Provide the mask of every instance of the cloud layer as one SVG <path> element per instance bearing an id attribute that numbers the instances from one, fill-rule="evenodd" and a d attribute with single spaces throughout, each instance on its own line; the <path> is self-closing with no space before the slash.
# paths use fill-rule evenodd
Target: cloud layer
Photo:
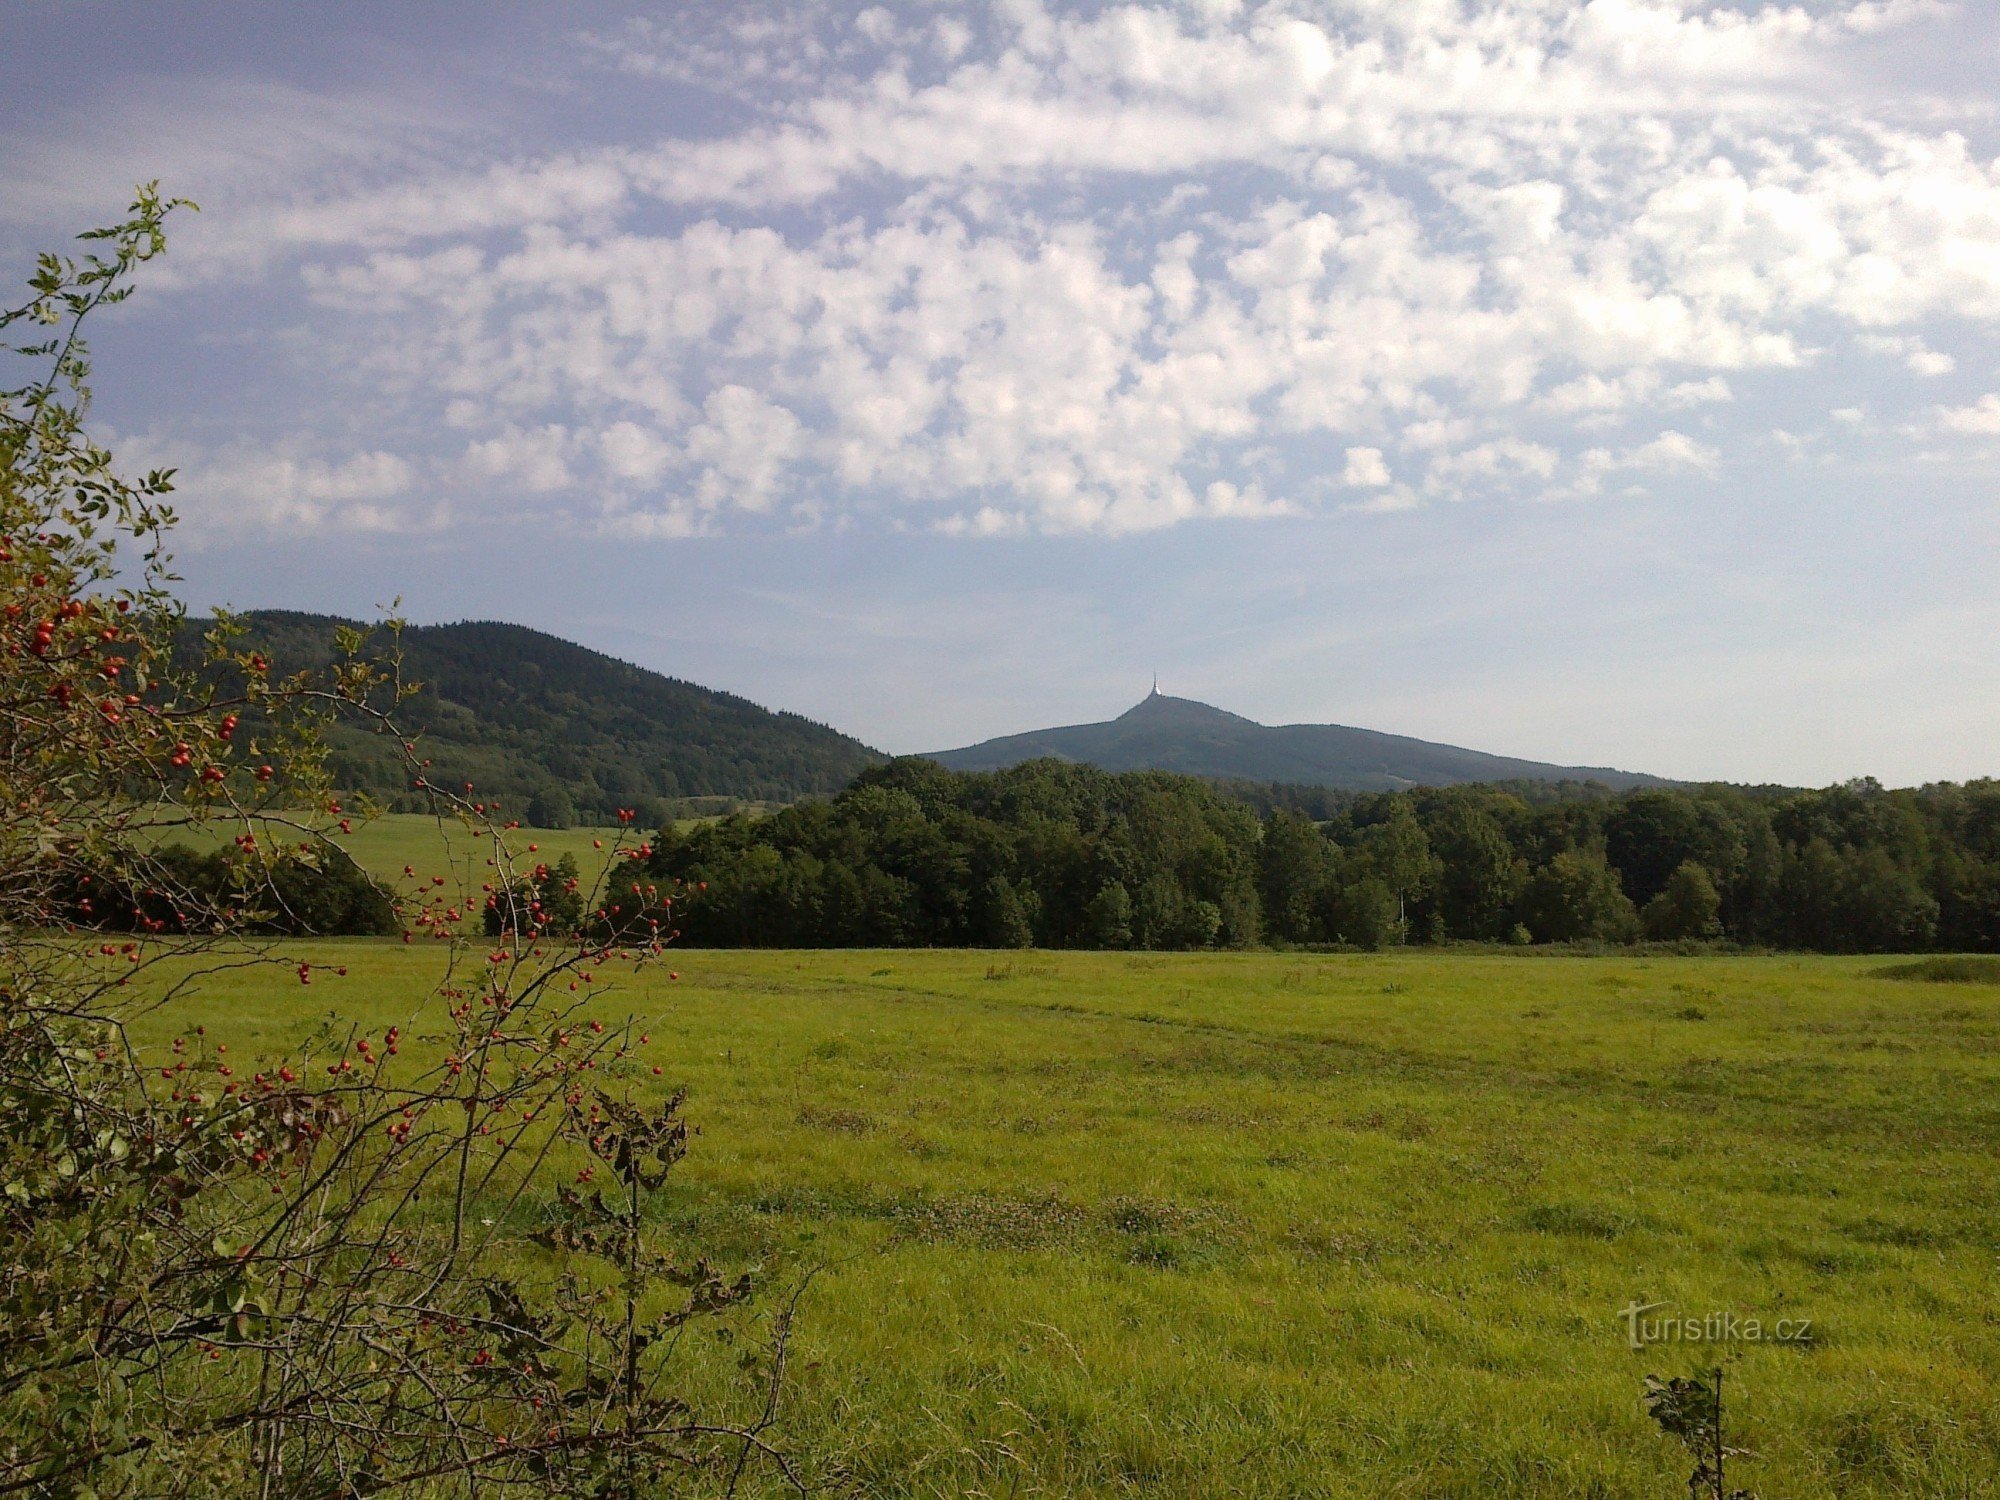
<path id="1" fill-rule="evenodd" d="M 290 171 L 205 138 L 200 160 L 220 190 L 175 275 L 189 299 L 247 282 L 287 301 L 316 369 L 348 370 L 357 390 L 327 410 L 395 411 L 371 432 L 338 418 L 250 436 L 161 423 L 146 449 L 185 464 L 190 506 L 269 526 L 427 530 L 459 520 L 561 522 L 634 537 L 865 525 L 963 535 L 1139 532 L 1192 521 L 1499 501 L 1597 501 L 1664 483 L 1701 482 L 1841 444 L 1872 459 L 1987 457 L 2000 439 L 1994 333 L 2000 322 L 2000 171 L 1982 91 L 1911 87 L 1896 61 L 1948 46 L 1978 20 L 1933 0 L 1735 6 L 1672 0 L 1342 0 L 1047 9 L 1030 0 L 984 6 L 714 8 L 671 28 L 636 21 L 571 37 L 567 64 L 577 96 L 711 100 L 710 125 L 498 155 L 467 131 L 412 151 L 407 108 L 371 157 L 365 129 L 299 130 Z M 298 97 L 268 90 L 235 108 L 289 113 Z M 18 195 L 18 213 L 48 210 L 39 188 Z"/>

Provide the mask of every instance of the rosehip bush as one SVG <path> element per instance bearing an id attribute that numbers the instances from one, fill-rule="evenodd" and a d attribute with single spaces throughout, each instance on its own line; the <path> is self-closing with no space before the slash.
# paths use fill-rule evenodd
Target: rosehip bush
<path id="1" fill-rule="evenodd" d="M 584 934 L 574 869 L 516 871 L 504 836 L 467 796 L 429 785 L 419 742 L 397 734 L 392 715 L 406 692 L 395 658 L 351 634 L 332 668 L 283 678 L 222 619 L 191 668 L 174 651 L 186 628 L 168 573 L 171 473 L 124 479 L 85 430 L 89 367 L 83 324 L 128 294 L 130 273 L 163 250 L 172 203 L 147 187 L 123 223 L 85 236 L 86 254 L 40 259 L 25 305 L 0 315 L 1 349 L 34 373 L 0 396 L 0 1497 L 638 1495 L 667 1484 L 732 1492 L 748 1472 L 797 1488 L 791 1464 L 770 1445 L 789 1314 L 749 1324 L 750 1281 L 653 1246 L 643 1212 L 688 1143 L 678 1096 L 651 1110 L 628 1097 L 639 1041 L 574 1007 L 661 949 L 649 928 L 614 947 Z M 362 815 L 328 784 L 323 728 L 339 717 L 387 734 L 437 813 L 490 834 L 502 918 L 476 942 L 475 895 L 414 871 L 384 900 L 405 940 L 436 945 L 441 981 L 405 1024 L 364 1032 L 334 1020 L 284 1058 L 243 1056 L 199 1013 L 207 976 L 258 964 L 273 986 L 337 985 L 346 968 L 286 953 L 277 934 L 314 930 L 327 886 L 299 872 L 350 866 L 337 840 Z M 745 1387 L 731 1414 L 699 1415 L 673 1391 L 671 1359 L 688 1322 L 742 1319 Z M 184 1030 L 153 1046 L 134 1022 L 167 1003 Z M 167 842 L 183 832 L 222 850 L 199 858 Z"/>

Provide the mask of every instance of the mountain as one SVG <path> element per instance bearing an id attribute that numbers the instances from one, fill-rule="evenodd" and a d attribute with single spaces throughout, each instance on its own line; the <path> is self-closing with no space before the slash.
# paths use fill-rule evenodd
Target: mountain
<path id="1" fill-rule="evenodd" d="M 838 731 L 791 713 L 770 711 L 739 697 L 655 673 L 533 629 L 500 622 L 405 627 L 401 636 L 404 678 L 423 689 L 396 712 L 403 730 L 420 732 L 432 779 L 449 787 L 471 780 L 481 793 L 525 814 L 533 798 L 557 820 L 565 808 L 585 822 L 609 821 L 620 807 L 638 807 L 645 822 L 657 822 L 677 799 L 705 797 L 785 802 L 842 789 L 857 772 L 885 757 Z M 278 674 L 323 665 L 333 658 L 336 630 L 356 622 L 290 610 L 247 612 L 248 644 L 264 652 Z M 386 805 L 418 806 L 395 748 L 363 729 L 337 725 L 329 735 L 336 784 L 373 795 Z"/>
<path id="2" fill-rule="evenodd" d="M 1208 777 L 1372 790 L 1510 780 L 1601 782 L 1615 789 L 1667 784 L 1657 777 L 1602 768 L 1564 766 L 1517 759 L 1380 732 L 1336 725 L 1266 725 L 1195 701 L 1155 692 L 1113 721 L 1020 733 L 929 756 L 952 770 L 992 770 L 1040 757 L 1092 763 L 1108 770 L 1158 769 Z"/>

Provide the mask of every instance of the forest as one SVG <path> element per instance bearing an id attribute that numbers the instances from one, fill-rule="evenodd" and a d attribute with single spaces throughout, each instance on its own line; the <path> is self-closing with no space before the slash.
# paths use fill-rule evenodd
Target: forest
<path id="1" fill-rule="evenodd" d="M 2000 781 L 1890 790 L 1869 779 L 1806 792 L 1721 785 L 1612 793 L 1580 785 L 1532 802 L 1519 787 L 1473 786 L 1297 800 L 1269 791 L 1253 800 L 1195 778 L 1039 760 L 994 773 L 955 773 L 926 760 L 904 759 L 864 771 L 842 794 L 763 816 L 664 829 L 600 915 L 615 930 L 656 923 L 693 947 L 955 946 L 1168 949 L 1327 944 L 1372 949 L 1403 943 L 1595 944 L 1708 941 L 1823 952 L 2000 951 Z"/>
<path id="2" fill-rule="evenodd" d="M 770 711 L 739 697 L 661 675 L 521 625 L 465 622 L 369 631 L 367 653 L 374 660 L 397 657 L 399 677 L 418 691 L 396 709 L 399 726 L 422 741 L 432 779 L 447 787 L 475 783 L 484 799 L 545 828 L 608 822 L 622 809 L 635 809 L 648 824 L 705 810 L 701 802 L 785 801 L 833 793 L 882 756 L 854 739 L 796 714 Z M 357 721 L 325 725 L 330 771 L 341 786 L 393 810 L 423 811 L 429 800 L 412 787 L 393 743 Z M 259 610 L 235 617 L 242 647 L 258 649 L 287 672 L 323 670 L 337 658 L 340 630 L 365 631 L 359 623 L 295 611 Z M 185 668 L 199 667 L 210 619 L 185 621 L 177 645 Z"/>

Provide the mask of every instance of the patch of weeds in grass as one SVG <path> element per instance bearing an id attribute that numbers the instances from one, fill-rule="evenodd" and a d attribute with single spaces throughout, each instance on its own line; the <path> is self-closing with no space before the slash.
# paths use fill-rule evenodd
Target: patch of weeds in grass
<path id="1" fill-rule="evenodd" d="M 1924 1456 L 1940 1446 L 1936 1425 L 1923 1414 L 1893 1406 L 1883 1408 L 1850 1410 L 1836 1419 L 1831 1434 L 1832 1456 L 1842 1475 L 1855 1479 L 1870 1479 L 1890 1483 L 1911 1479 L 1923 1465 Z"/>
<path id="2" fill-rule="evenodd" d="M 1405 1141 L 1414 1141 L 1427 1138 L 1434 1130 L 1427 1117 L 1410 1110 L 1386 1111 L 1376 1110 L 1348 1117 L 1341 1122 L 1344 1128 L 1352 1130 L 1367 1130 L 1388 1132 Z"/>
<path id="3" fill-rule="evenodd" d="M 1532 1205 L 1520 1218 L 1524 1227 L 1536 1232 L 1575 1238 L 1615 1240 L 1634 1226 L 1630 1217 L 1596 1204 L 1569 1202 Z"/>
<path id="4" fill-rule="evenodd" d="M 824 1109 L 810 1105 L 800 1108 L 796 1118 L 800 1125 L 833 1133 L 857 1136 L 868 1134 L 876 1127 L 876 1121 L 871 1116 L 859 1111 L 840 1109 Z"/>
<path id="5" fill-rule="evenodd" d="M 745 1200 L 746 1210 L 757 1215 L 818 1219 L 873 1216 L 875 1206 L 867 1199 L 847 1191 L 783 1185 L 754 1195 Z"/>
<path id="6" fill-rule="evenodd" d="M 1567 1283 L 1567 1273 L 1560 1263 L 1538 1258 L 1531 1258 L 1520 1262 L 1514 1267 L 1513 1278 L 1516 1284 L 1529 1287 L 1562 1286 Z"/>
<path id="7" fill-rule="evenodd" d="M 2000 984 L 2000 956 L 1937 956 L 1906 963 L 1886 966 L 1868 971 L 1865 977 L 1918 982 Z"/>
<path id="8" fill-rule="evenodd" d="M 1089 1229 L 1093 1217 L 1087 1209 L 1052 1194 L 1042 1198 L 1005 1198 L 980 1193 L 896 1205 L 888 1215 L 900 1232 L 921 1241 L 948 1243 L 968 1243 L 985 1248 L 1032 1249 L 1073 1242 Z"/>
<path id="9" fill-rule="evenodd" d="M 1668 1161 L 1678 1161 L 1699 1155 L 1705 1147 L 1700 1140 L 1681 1134 L 1666 1134 L 1653 1137 L 1644 1142 L 1643 1148 L 1652 1155 Z"/>
<path id="10" fill-rule="evenodd" d="M 1747 1262 L 1766 1266 L 1785 1261 L 1827 1275 L 1855 1274 L 1879 1269 L 1884 1258 L 1875 1250 L 1815 1241 L 1803 1245 L 1779 1236 L 1763 1236 L 1740 1245 L 1737 1254 Z"/>
<path id="11" fill-rule="evenodd" d="M 1209 1104 L 1196 1104 L 1173 1108 L 1169 1113 L 1171 1118 L 1182 1123 L 1198 1125 L 1220 1125 L 1241 1129 L 1258 1128 L 1269 1123 L 1264 1117 Z"/>
<path id="12" fill-rule="evenodd" d="M 1337 1229 L 1318 1224 L 1299 1224 L 1287 1229 L 1285 1239 L 1300 1255 L 1311 1259 L 1352 1264 L 1365 1264 L 1377 1260 L 1383 1253 L 1383 1244 L 1377 1236 L 1348 1228 Z"/>
<path id="13" fill-rule="evenodd" d="M 815 1044 L 808 1050 L 810 1057 L 822 1060 L 834 1060 L 844 1055 L 847 1050 L 845 1042 L 838 1038 L 831 1038 Z"/>
<path id="14" fill-rule="evenodd" d="M 1910 1249 L 1935 1249 L 1954 1244 L 1960 1236 L 1952 1231 L 1933 1226 L 1886 1220 L 1876 1216 L 1870 1216 L 1842 1226 L 1848 1236 L 1864 1243 Z"/>
<path id="15" fill-rule="evenodd" d="M 1175 1214 L 1170 1206 L 1139 1199 L 1119 1199 L 1106 1206 L 1105 1217 L 1110 1227 L 1124 1234 L 1141 1236 L 1163 1232 Z"/>
<path id="16" fill-rule="evenodd" d="M 896 1137 L 897 1143 L 901 1148 L 919 1160 L 930 1161 L 941 1159 L 950 1153 L 944 1146 L 928 1137 L 914 1131 L 904 1131 Z"/>
<path id="17" fill-rule="evenodd" d="M 1181 1268 L 1185 1259 L 1181 1246 L 1170 1236 L 1155 1232 L 1137 1236 L 1127 1250 L 1126 1257 L 1133 1264 L 1158 1269 L 1169 1270 Z"/>
<path id="18" fill-rule="evenodd" d="M 1215 1236 L 1220 1223 L 1213 1213 L 1160 1200 L 1127 1197 L 1111 1200 L 1102 1210 L 1103 1221 L 1126 1240 L 1122 1257 L 1132 1264 L 1166 1270 L 1186 1269 L 1212 1260 L 1216 1252 Z"/>

